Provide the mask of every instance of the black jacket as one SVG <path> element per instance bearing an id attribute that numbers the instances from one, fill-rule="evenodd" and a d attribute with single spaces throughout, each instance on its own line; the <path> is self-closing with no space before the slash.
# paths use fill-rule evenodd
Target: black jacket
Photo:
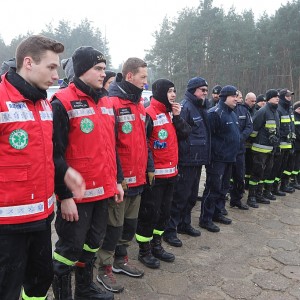
<path id="1" fill-rule="evenodd" d="M 209 124 L 207 116 L 207 111 L 205 106 L 206 102 L 204 100 L 204 106 L 201 105 L 201 101 L 199 100 L 193 95 L 187 91 L 184 98 L 181 102 L 181 111 L 180 115 L 191 127 L 191 131 L 187 139 L 179 141 L 179 165 L 186 166 L 196 166 L 207 165 L 210 161 L 211 141 Z"/>
<path id="2" fill-rule="evenodd" d="M 208 112 L 208 117 L 211 130 L 211 149 L 212 161 L 227 162 L 236 162 L 236 157 L 240 149 L 241 137 L 238 120 L 236 113 L 222 101 L 219 101 L 218 105 L 212 108 Z"/>

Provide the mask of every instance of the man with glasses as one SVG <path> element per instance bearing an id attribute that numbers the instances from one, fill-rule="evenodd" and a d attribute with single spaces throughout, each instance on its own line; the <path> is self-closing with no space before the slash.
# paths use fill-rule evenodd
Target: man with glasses
<path id="1" fill-rule="evenodd" d="M 192 129 L 187 140 L 179 141 L 178 181 L 175 187 L 174 195 L 171 210 L 171 215 L 170 220 L 164 232 L 164 240 L 171 245 L 177 247 L 181 247 L 182 243 L 176 232 L 196 237 L 201 235 L 200 231 L 192 227 L 191 222 L 191 212 L 196 202 L 202 166 L 209 164 L 210 152 L 210 133 L 207 116 L 207 110 L 205 106 L 206 102 L 205 99 L 208 92 L 208 85 L 205 79 L 199 77 L 195 77 L 189 80 L 185 94 L 181 104 L 181 111 L 180 116 L 190 125 Z"/>

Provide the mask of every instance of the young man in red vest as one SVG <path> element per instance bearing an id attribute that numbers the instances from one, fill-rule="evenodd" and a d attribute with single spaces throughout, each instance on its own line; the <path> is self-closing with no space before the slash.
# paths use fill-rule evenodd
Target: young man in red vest
<path id="1" fill-rule="evenodd" d="M 116 148 L 115 137 L 115 116 L 113 110 L 112 103 L 103 92 L 102 87 L 105 74 L 106 60 L 100 51 L 88 46 L 84 46 L 75 50 L 72 57 L 74 71 L 75 75 L 67 88 L 59 90 L 54 96 L 52 102 L 54 117 L 54 158 L 56 170 L 55 189 L 59 199 L 56 222 L 56 229 L 59 238 L 54 253 L 54 274 L 53 289 L 56 299 L 72 299 L 71 280 L 71 270 L 75 265 L 75 300 L 82 300 L 113 299 L 113 293 L 100 290 L 93 281 L 93 266 L 95 254 L 100 246 L 106 231 L 109 201 L 114 202 L 122 202 L 123 194 L 121 183 L 123 178 L 117 180 Z M 65 186 L 64 179 L 70 169 L 81 174 L 85 182 L 86 189 L 82 199 L 78 199 L 73 195 L 72 190 Z"/>
<path id="2" fill-rule="evenodd" d="M 116 80 L 112 83 L 109 89 L 109 97 L 114 106 L 117 119 L 117 150 L 126 184 L 128 188 L 125 194 L 123 203 L 117 204 L 112 202 L 109 206 L 109 215 L 106 235 L 102 247 L 98 250 L 99 266 L 99 270 L 97 279 L 106 289 L 115 292 L 120 292 L 125 288 L 117 282 L 112 272 L 121 273 L 134 277 L 141 277 L 144 272 L 128 262 L 127 249 L 135 234 L 142 191 L 146 182 L 146 168 L 148 171 L 148 181 L 151 185 L 154 175 L 154 169 L 153 162 L 150 158 L 147 168 L 147 161 L 148 153 L 145 129 L 145 125 L 146 115 L 141 96 L 144 86 L 147 82 L 147 64 L 142 60 L 138 58 L 130 58 L 123 64 L 122 73 L 117 74 Z"/>
<path id="3" fill-rule="evenodd" d="M 58 79 L 59 55 L 64 51 L 64 47 L 61 43 L 43 36 L 35 35 L 27 38 L 18 45 L 16 52 L 16 68 L 11 68 L 2 77 L 2 81 L 0 85 L 0 162 L 0 269 L 0 300 L 18 300 L 23 285 L 22 299 L 45 299 L 53 278 L 51 232 L 51 222 L 54 217 L 54 176 L 52 131 L 52 113 L 51 106 L 47 99 L 46 91 L 53 82 Z M 74 191 L 79 192 L 75 185 Z M 67 184 L 71 183 L 67 179 Z"/>

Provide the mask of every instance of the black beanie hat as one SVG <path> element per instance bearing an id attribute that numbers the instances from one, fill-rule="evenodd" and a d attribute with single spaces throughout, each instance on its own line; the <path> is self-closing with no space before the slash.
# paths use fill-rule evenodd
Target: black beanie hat
<path id="1" fill-rule="evenodd" d="M 219 95 L 221 91 L 222 87 L 219 85 L 217 85 L 213 87 L 212 92 L 214 94 L 218 94 Z"/>
<path id="2" fill-rule="evenodd" d="M 152 85 L 152 90 L 153 98 L 162 103 L 166 106 L 167 110 L 170 111 L 171 109 L 171 105 L 169 101 L 167 96 L 168 90 L 172 87 L 174 87 L 174 83 L 166 79 L 157 79 Z"/>
<path id="3" fill-rule="evenodd" d="M 66 58 L 68 59 L 64 59 L 61 61 L 62 67 L 65 72 L 66 77 L 69 83 L 70 82 L 71 82 L 74 76 L 74 72 L 72 58 Z"/>
<path id="4" fill-rule="evenodd" d="M 227 85 L 228 86 L 224 86 L 221 90 L 220 94 L 219 94 L 221 102 L 222 101 L 226 101 L 226 98 L 229 96 L 234 96 L 238 95 L 238 91 L 236 87 L 235 86 Z"/>
<path id="5" fill-rule="evenodd" d="M 263 102 L 267 101 L 266 100 L 265 96 L 263 94 L 259 94 L 261 95 L 258 95 L 256 99 L 256 103 Z"/>
<path id="6" fill-rule="evenodd" d="M 111 77 L 115 77 L 116 75 L 116 73 L 112 71 L 107 70 L 105 71 L 106 75 L 106 76 L 103 82 L 103 87 L 106 83 Z"/>
<path id="7" fill-rule="evenodd" d="M 293 108 L 295 110 L 300 107 L 300 101 L 298 101 L 294 103 Z"/>
<path id="8" fill-rule="evenodd" d="M 187 90 L 192 94 L 194 94 L 197 88 L 199 87 L 206 86 L 207 88 L 208 84 L 204 78 L 200 77 L 194 77 L 189 80 L 187 86 Z"/>
<path id="9" fill-rule="evenodd" d="M 90 46 L 83 46 L 76 49 L 73 54 L 72 57 L 74 72 L 76 77 L 79 77 L 87 71 L 97 64 L 102 62 L 106 63 L 106 60 L 104 56 L 101 52 L 94 48 Z"/>
<path id="10" fill-rule="evenodd" d="M 266 93 L 266 101 L 269 101 L 271 98 L 279 96 L 279 92 L 275 89 L 269 89 Z"/>

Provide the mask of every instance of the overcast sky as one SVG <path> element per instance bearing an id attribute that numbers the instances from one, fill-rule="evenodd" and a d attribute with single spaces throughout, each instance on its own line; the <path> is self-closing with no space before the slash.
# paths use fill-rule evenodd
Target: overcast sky
<path id="1" fill-rule="evenodd" d="M 92 22 L 93 26 L 99 28 L 106 37 L 109 42 L 110 53 L 112 57 L 112 63 L 115 68 L 130 56 L 144 57 L 144 49 L 150 49 L 154 42 L 153 33 L 160 28 L 162 21 L 165 16 L 172 18 L 176 17 L 179 11 L 186 7 L 197 7 L 200 0 L 124 0 L 90 1 L 50 0 L 52 1 L 30 0 L 2 0 L 0 8 L 1 12 L 0 17 L 0 33 L 6 44 L 10 43 L 11 39 L 21 34 L 25 34 L 29 31 L 35 34 L 45 28 L 46 24 L 51 23 L 56 26 L 58 20 L 67 20 L 71 22 L 71 26 L 76 25 L 85 18 Z M 270 15 L 274 13 L 282 4 L 286 4 L 289 0 L 253 0 L 249 1 L 241 0 L 214 0 L 213 6 L 222 6 L 226 11 L 233 5 L 239 13 L 245 9 L 253 9 L 256 19 L 265 11 Z"/>

